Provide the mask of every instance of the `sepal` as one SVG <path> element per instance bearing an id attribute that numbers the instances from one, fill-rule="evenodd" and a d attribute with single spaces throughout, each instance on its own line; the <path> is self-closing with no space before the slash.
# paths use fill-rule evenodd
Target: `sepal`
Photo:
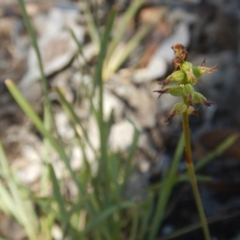
<path id="1" fill-rule="evenodd" d="M 193 85 L 195 85 L 197 83 L 197 79 L 194 74 L 193 71 L 192 67 L 193 69 L 193 67 L 191 63 L 189 62 L 184 62 L 181 66 L 181 70 L 182 70 L 186 73 L 187 77 L 187 81 Z"/>
<path id="2" fill-rule="evenodd" d="M 183 113 L 187 110 L 187 105 L 182 102 L 179 102 L 175 104 L 169 115 L 165 121 L 166 122 L 170 121 L 175 115 L 179 115 Z"/>
<path id="3" fill-rule="evenodd" d="M 168 76 L 166 80 L 163 83 L 159 83 L 163 85 L 163 87 L 167 85 L 172 82 L 182 82 L 185 77 L 185 73 L 183 71 L 179 70 L 178 71 L 174 71 L 171 75 Z"/>
<path id="4" fill-rule="evenodd" d="M 205 105 L 206 106 L 210 106 L 214 104 L 212 103 L 207 101 L 207 100 L 202 94 L 198 92 L 194 92 L 193 99 L 193 103 L 200 103 Z"/>

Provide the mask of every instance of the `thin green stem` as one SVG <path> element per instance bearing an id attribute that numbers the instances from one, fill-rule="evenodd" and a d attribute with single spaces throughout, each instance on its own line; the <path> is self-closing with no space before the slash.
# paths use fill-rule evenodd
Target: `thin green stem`
<path id="1" fill-rule="evenodd" d="M 200 220 L 202 224 L 203 232 L 205 240 L 211 240 L 210 234 L 206 218 L 201 199 L 197 183 L 194 167 L 192 157 L 191 143 L 190 136 L 189 120 L 188 115 L 186 110 L 182 115 L 183 130 L 185 142 L 185 153 L 186 165 L 188 172 L 195 199 L 200 219 Z M 183 96 L 183 100 L 186 105 L 188 105 L 187 98 Z"/>

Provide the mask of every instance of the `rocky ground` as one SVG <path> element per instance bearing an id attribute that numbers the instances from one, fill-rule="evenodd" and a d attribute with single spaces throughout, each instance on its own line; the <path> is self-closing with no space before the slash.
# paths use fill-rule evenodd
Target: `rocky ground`
<path id="1" fill-rule="evenodd" d="M 162 1 L 158 0 L 154 1 L 148 0 L 126 29 L 126 37 L 133 35 L 138 27 L 145 23 L 155 22 L 158 15 L 156 26 L 119 69 L 106 80 L 104 96 L 104 113 L 107 117 L 113 108 L 115 112 L 115 121 L 110 136 L 110 149 L 115 150 L 125 150 L 129 147 L 134 130 L 127 118 L 134 122 L 140 132 L 138 151 L 139 155 L 134 179 L 129 187 L 128 194 L 141 198 L 137 191 L 144 186 L 158 181 L 164 168 L 169 165 L 181 130 L 181 119 L 177 117 L 168 123 L 164 122 L 175 100 L 172 96 L 165 95 L 160 98 L 152 91 L 160 88 L 157 81 L 164 80 L 173 70 L 172 62 L 173 56 L 171 46 L 176 43 L 183 43 L 189 51 L 188 59 L 198 66 L 206 57 L 206 65 L 210 67 L 217 64 L 217 72 L 201 78 L 197 86 L 198 91 L 204 94 L 214 105 L 207 109 L 199 107 L 199 117 L 193 116 L 190 120 L 196 160 L 212 148 L 211 143 L 216 142 L 233 132 L 239 133 L 240 125 L 240 99 L 239 76 L 240 56 L 239 39 L 240 3 L 236 0 L 228 2 L 223 0 Z M 42 111 L 41 106 L 43 96 L 39 80 L 40 76 L 36 59 L 23 23 L 20 10 L 15 1 L 0 0 L 0 133 L 10 164 L 17 169 L 21 180 L 26 184 L 34 188 L 41 174 L 41 160 L 42 142 L 34 129 L 9 94 L 4 84 L 5 79 L 10 78 L 15 82 L 40 115 Z M 79 6 L 78 1 L 51 1 L 39 0 L 26 3 L 27 9 L 37 34 L 44 64 L 44 70 L 51 87 L 60 86 L 66 90 L 68 100 L 73 104 L 76 102 L 79 83 L 82 79 L 87 82 L 92 80 L 87 73 L 82 72 L 80 77 L 78 67 L 77 48 L 67 28 L 72 28 L 83 47 L 84 53 L 90 64 L 94 64 L 96 51 L 93 44 L 89 40 L 89 33 Z M 201 192 L 207 215 L 211 221 L 212 239 L 227 240 L 240 236 L 238 222 L 240 218 L 240 160 L 240 139 L 225 155 L 217 158 L 201 172 L 213 177 L 214 181 L 211 186 L 201 184 Z M 171 200 L 172 210 L 168 214 L 161 232 L 166 233 L 176 228 L 185 226 L 197 219 L 195 207 L 190 188 L 183 184 L 177 188 Z M 56 123 L 65 142 L 73 136 L 65 116 L 56 103 Z M 103 15 L 115 4 L 120 14 L 127 8 L 128 1 L 112 1 L 104 2 Z M 76 170 L 82 165 L 77 147 L 72 157 L 72 165 Z M 83 118 L 89 113 L 86 112 L 87 100 L 81 98 L 79 115 Z M 201 235 L 197 230 L 185 237 L 176 239 L 201 239 Z M 96 128 L 90 120 L 88 133 L 96 140 Z M 52 94 L 53 103 L 56 97 Z"/>

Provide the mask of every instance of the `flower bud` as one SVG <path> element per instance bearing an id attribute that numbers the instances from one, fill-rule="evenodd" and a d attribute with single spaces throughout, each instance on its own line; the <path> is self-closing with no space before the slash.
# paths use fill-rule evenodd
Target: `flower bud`
<path id="1" fill-rule="evenodd" d="M 179 102 L 175 104 L 169 115 L 165 121 L 166 122 L 170 121 L 175 115 L 179 115 L 183 113 L 187 110 L 187 105 L 182 102 Z"/>
<path id="2" fill-rule="evenodd" d="M 190 94 L 190 96 L 194 93 L 194 89 L 191 84 L 185 84 L 183 87 L 183 93 L 185 96 L 189 96 Z"/>
<path id="3" fill-rule="evenodd" d="M 193 67 L 192 63 L 186 61 L 186 63 L 185 61 L 182 65 L 182 69 L 184 70 L 191 69 Z"/>
<path id="4" fill-rule="evenodd" d="M 197 80 L 193 72 L 192 68 L 192 64 L 189 62 L 184 62 L 181 67 L 182 70 L 186 72 L 184 73 L 186 73 L 188 82 L 190 82 L 192 84 L 196 84 Z"/>
<path id="5" fill-rule="evenodd" d="M 185 75 L 183 71 L 179 70 L 172 73 L 172 74 L 168 76 L 166 80 L 162 83 L 163 85 L 163 87 L 168 84 L 172 82 L 181 82 L 185 77 Z"/>
<path id="6" fill-rule="evenodd" d="M 207 73 L 211 73 L 217 71 L 216 69 L 216 65 L 210 68 L 203 66 L 205 65 L 201 65 L 197 67 L 193 67 L 193 72 L 194 74 L 197 79 L 202 75 Z"/>
<path id="7" fill-rule="evenodd" d="M 171 110 L 176 112 L 176 114 L 180 114 L 184 113 L 187 109 L 187 105 L 186 104 L 182 102 L 180 102 L 176 103 L 173 107 L 173 109 Z"/>
<path id="8" fill-rule="evenodd" d="M 156 92 L 160 94 L 158 98 L 160 98 L 162 94 L 167 93 L 171 94 L 173 96 L 183 96 L 183 88 L 180 86 L 170 86 L 170 87 L 160 90 L 156 90 L 152 92 Z"/>
<path id="9" fill-rule="evenodd" d="M 193 98 L 193 102 L 196 103 L 200 103 L 205 105 L 206 106 L 210 106 L 214 103 L 207 102 L 207 100 L 202 94 L 198 92 L 194 92 Z"/>
<path id="10" fill-rule="evenodd" d="M 183 87 L 181 86 L 171 86 L 170 88 L 169 86 L 168 93 L 169 93 L 173 96 L 183 96 Z"/>
<path id="11" fill-rule="evenodd" d="M 202 75 L 200 71 L 199 66 L 197 67 L 193 67 L 192 70 L 194 75 L 196 79 L 199 79 L 201 76 Z"/>
<path id="12" fill-rule="evenodd" d="M 185 75 L 183 71 L 179 70 L 174 72 L 170 75 L 172 80 L 172 81 L 179 82 L 180 82 L 184 79 Z"/>

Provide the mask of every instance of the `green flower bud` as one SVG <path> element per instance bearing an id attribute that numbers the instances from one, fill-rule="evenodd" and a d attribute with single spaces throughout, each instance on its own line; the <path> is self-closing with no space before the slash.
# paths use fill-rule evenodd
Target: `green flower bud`
<path id="1" fill-rule="evenodd" d="M 166 80 L 162 83 L 163 85 L 164 86 L 172 82 L 181 82 L 185 77 L 185 73 L 183 71 L 179 70 L 178 71 L 174 71 L 172 74 L 168 76 Z"/>
<path id="2" fill-rule="evenodd" d="M 183 113 L 187 110 L 187 105 L 182 102 L 179 102 L 175 104 L 169 115 L 165 121 L 166 122 L 170 121 L 175 115 L 179 115 Z"/>
<path id="3" fill-rule="evenodd" d="M 192 95 L 194 93 L 194 89 L 191 84 L 185 84 L 183 87 L 183 94 L 186 96 Z"/>
<path id="4" fill-rule="evenodd" d="M 202 65 L 201 65 L 197 67 L 193 67 L 193 72 L 195 76 L 197 79 L 202 75 L 207 73 L 211 73 L 217 71 L 216 69 L 216 65 L 210 68 L 206 67 Z"/>
<path id="5" fill-rule="evenodd" d="M 183 96 L 183 87 L 181 86 L 172 86 L 168 88 L 168 93 L 172 95 L 173 96 Z"/>
<path id="6" fill-rule="evenodd" d="M 186 62 L 183 63 L 181 67 L 183 70 L 192 69 L 193 66 L 192 63 L 186 61 Z"/>
<path id="7" fill-rule="evenodd" d="M 187 77 L 187 81 L 194 85 L 195 83 L 196 85 L 197 80 L 193 72 L 193 68 L 192 70 L 193 67 L 191 63 L 189 62 L 184 62 L 181 67 L 181 71 L 182 70 L 186 73 Z"/>
<path id="8" fill-rule="evenodd" d="M 196 79 L 199 79 L 200 78 L 202 74 L 201 75 L 200 68 L 198 67 L 193 67 L 192 70 L 193 70 L 193 74 L 194 74 Z"/>
<path id="9" fill-rule="evenodd" d="M 184 79 L 185 75 L 183 71 L 179 70 L 174 72 L 170 75 L 172 79 L 172 81 L 179 82 L 180 82 Z"/>
<path id="10" fill-rule="evenodd" d="M 173 96 L 183 96 L 183 87 L 181 86 L 170 86 L 170 87 L 160 90 L 156 90 L 152 92 L 155 92 L 159 93 L 159 98 L 160 98 L 162 94 L 167 93 L 171 94 Z"/>
<path id="11" fill-rule="evenodd" d="M 204 103 L 202 102 L 207 100 L 206 99 L 201 93 L 197 92 L 195 92 L 193 96 L 193 102 L 196 103 Z"/>
<path id="12" fill-rule="evenodd" d="M 214 103 L 207 102 L 207 100 L 202 94 L 198 92 L 194 92 L 193 97 L 193 103 L 200 103 L 205 105 L 206 106 L 210 106 Z"/>
<path id="13" fill-rule="evenodd" d="M 173 110 L 175 113 L 176 114 L 180 114 L 184 113 L 187 109 L 187 105 L 185 103 L 181 102 L 177 103 L 173 106 L 172 112 Z"/>

